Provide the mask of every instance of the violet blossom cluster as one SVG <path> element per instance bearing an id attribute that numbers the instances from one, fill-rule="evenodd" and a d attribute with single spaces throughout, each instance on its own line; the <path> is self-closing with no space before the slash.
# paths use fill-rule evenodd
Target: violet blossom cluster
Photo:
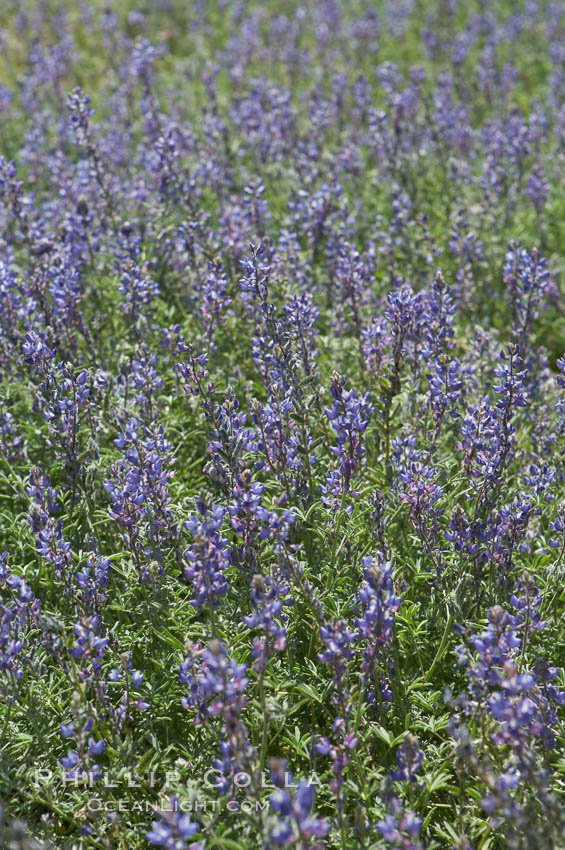
<path id="1" fill-rule="evenodd" d="M 204 493 L 197 502 L 198 514 L 194 514 L 184 522 L 185 529 L 190 532 L 193 538 L 193 544 L 185 550 L 184 557 L 188 563 L 184 569 L 184 576 L 192 585 L 197 595 L 190 601 L 196 608 L 209 603 L 213 609 L 220 605 L 221 599 L 229 590 L 229 582 L 225 574 L 231 564 L 231 555 L 228 540 L 222 536 L 222 527 L 226 511 L 222 506 L 210 504 Z"/>
<path id="2" fill-rule="evenodd" d="M 554 728 L 557 721 L 556 708 L 565 703 L 565 693 L 553 684 L 559 672 L 542 663 L 530 671 L 523 668 L 523 654 L 528 637 L 534 631 L 545 627 L 539 616 L 540 594 L 526 574 L 520 581 L 518 589 L 521 597 L 513 596 L 513 604 L 518 613 L 514 616 L 498 605 L 487 612 L 488 625 L 485 630 L 471 637 L 470 643 L 476 654 L 476 661 L 465 644 L 457 649 L 460 664 L 465 668 L 469 686 L 468 692 L 457 698 L 453 704 L 456 711 L 451 722 L 451 732 L 461 757 L 471 770 L 487 787 L 482 800 L 483 808 L 494 824 L 501 826 L 507 831 L 511 843 L 513 833 L 531 824 L 527 813 L 533 802 L 527 798 L 529 790 L 535 794 L 548 819 L 560 818 L 550 791 L 551 775 L 539 761 L 542 750 L 554 747 Z M 494 753 L 481 759 L 477 747 L 469 737 L 468 724 L 481 717 L 485 718 L 490 730 L 489 739 L 495 747 Z"/>
<path id="3" fill-rule="evenodd" d="M 271 778 L 276 790 L 271 794 L 269 799 L 271 807 L 278 817 L 277 823 L 270 833 L 269 840 L 270 844 L 276 847 L 294 846 L 304 850 L 309 847 L 313 850 L 320 850 L 326 845 L 321 841 L 315 841 L 311 844 L 312 839 L 323 839 L 329 831 L 329 823 L 323 819 L 317 817 L 312 813 L 315 794 L 313 786 L 303 780 L 299 781 L 295 795 L 291 795 L 286 788 L 288 778 L 285 761 L 278 760 L 273 762 L 271 766 Z"/>
<path id="4" fill-rule="evenodd" d="M 254 750 L 249 740 L 247 728 L 241 716 L 247 704 L 246 691 L 248 681 L 246 665 L 238 663 L 228 655 L 225 645 L 218 640 L 213 640 L 205 650 L 198 646 L 191 647 L 187 658 L 180 666 L 179 677 L 182 684 L 188 686 L 189 693 L 182 701 L 183 708 L 194 712 L 194 722 L 200 725 L 212 722 L 217 716 L 221 721 L 220 755 L 213 762 L 218 790 L 223 794 L 233 793 L 236 787 L 234 783 L 239 773 L 254 773 Z"/>
<path id="5" fill-rule="evenodd" d="M 126 420 L 124 430 L 114 442 L 117 447 L 124 452 L 124 459 L 112 468 L 110 476 L 103 485 L 111 499 L 110 516 L 124 529 L 123 533 L 131 552 L 141 580 L 147 581 L 163 572 L 163 547 L 170 545 L 177 535 L 176 523 L 170 505 L 171 501 L 168 484 L 173 474 L 169 442 L 165 439 L 163 426 L 151 429 L 139 423 L 135 416 Z"/>
<path id="6" fill-rule="evenodd" d="M 330 387 L 333 400 L 332 407 L 324 410 L 336 435 L 336 445 L 330 449 L 339 460 L 337 469 L 328 471 L 325 485 L 319 485 L 323 503 L 336 509 L 341 503 L 349 514 L 353 509 L 353 505 L 345 503 L 346 497 L 355 498 L 360 494 L 351 486 L 351 481 L 365 453 L 363 437 L 374 409 L 370 402 L 369 394 L 358 397 L 355 389 L 345 389 L 345 377 L 334 373 Z"/>

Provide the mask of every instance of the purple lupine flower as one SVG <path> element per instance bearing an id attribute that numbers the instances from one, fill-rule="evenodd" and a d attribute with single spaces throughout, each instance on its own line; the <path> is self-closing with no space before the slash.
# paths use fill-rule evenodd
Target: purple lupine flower
<path id="1" fill-rule="evenodd" d="M 509 342 L 506 350 L 500 349 L 499 356 L 500 364 L 492 371 L 497 380 L 492 389 L 500 396 L 494 407 L 490 405 L 487 397 L 483 398 L 478 406 L 470 406 L 463 420 L 460 432 L 463 439 L 457 443 L 457 447 L 466 449 L 464 464 L 465 472 L 483 480 L 479 490 L 478 503 L 482 505 L 487 503 L 493 486 L 500 480 L 514 453 L 516 441 L 513 419 L 517 408 L 523 408 L 528 406 L 524 385 L 526 374 L 518 345 Z"/>
<path id="2" fill-rule="evenodd" d="M 538 216 L 541 217 L 549 191 L 549 185 L 546 177 L 545 170 L 542 163 L 538 163 L 532 171 L 526 183 L 526 192 Z"/>
<path id="3" fill-rule="evenodd" d="M 188 815 L 181 813 L 178 797 L 173 796 L 169 800 L 169 807 L 165 812 L 161 809 L 157 810 L 158 820 L 153 821 L 151 830 L 146 833 L 146 838 L 149 843 L 165 850 L 203 850 L 204 845 L 200 843 L 189 843 L 191 838 L 201 830 L 199 824 L 192 822 Z"/>
<path id="4" fill-rule="evenodd" d="M 252 599 L 255 609 L 252 615 L 242 617 L 244 622 L 250 629 L 257 628 L 264 632 L 263 636 L 254 639 L 254 647 L 252 654 L 254 659 L 253 668 L 259 674 L 264 673 L 271 651 L 280 652 L 286 648 L 287 634 L 284 624 L 288 616 L 282 611 L 283 605 L 292 605 L 294 600 L 288 598 L 289 587 L 280 584 L 270 576 L 264 577 L 257 574 L 252 579 Z"/>
<path id="5" fill-rule="evenodd" d="M 512 317 L 517 340 L 525 351 L 528 342 L 533 321 L 538 317 L 538 311 L 547 296 L 555 293 L 555 286 L 547 265 L 547 261 L 536 248 L 529 251 L 521 247 L 520 243 L 513 242 L 508 246 L 503 269 L 503 280 L 507 287 L 508 295 L 512 312 Z"/>
<path id="6" fill-rule="evenodd" d="M 244 203 L 249 209 L 253 230 L 257 234 L 262 238 L 264 237 L 266 219 L 268 215 L 268 206 L 266 201 L 263 196 L 266 194 L 266 188 L 262 178 L 250 181 L 244 189 Z"/>
<path id="7" fill-rule="evenodd" d="M 332 272 L 333 283 L 334 315 L 332 322 L 340 334 L 346 332 L 350 324 L 360 346 L 362 345 L 362 308 L 369 300 L 372 284 L 374 280 L 374 264 L 367 258 L 362 257 L 356 247 L 347 241 L 339 240 L 339 246 Z"/>
<path id="8" fill-rule="evenodd" d="M 451 360 L 445 355 L 441 355 L 433 361 L 432 370 L 427 376 L 429 384 L 430 404 L 436 423 L 436 427 L 440 426 L 446 411 L 448 411 L 453 419 L 458 417 L 457 405 L 460 397 L 463 384 L 460 375 L 460 362 L 455 358 Z"/>
<path id="9" fill-rule="evenodd" d="M 361 666 L 368 698 L 374 708 L 388 705 L 392 698 L 389 682 L 391 670 L 389 653 L 386 651 L 392 644 L 396 613 L 402 603 L 402 599 L 395 594 L 392 576 L 392 564 L 386 560 L 380 551 L 375 558 L 369 556 L 362 558 L 363 572 L 365 581 L 358 592 L 358 598 L 361 604 L 362 614 L 356 621 L 360 639 L 367 642 L 363 652 L 363 660 Z"/>
<path id="10" fill-rule="evenodd" d="M 188 193 L 193 186 L 189 176 L 185 173 L 181 163 L 181 149 L 183 145 L 181 129 L 173 125 L 165 128 L 163 133 L 154 141 L 153 148 L 149 155 L 155 187 L 161 203 L 166 206 L 170 203 L 178 204 L 185 193 Z"/>
<path id="11" fill-rule="evenodd" d="M 411 811 L 404 810 L 396 797 L 391 804 L 392 814 L 387 814 L 384 821 L 378 823 L 377 828 L 391 850 L 423 850 L 423 845 L 419 838 L 423 822 Z"/>
<path id="12" fill-rule="evenodd" d="M 85 320 L 79 309 L 79 303 L 82 297 L 81 284 L 81 273 L 78 265 L 68 251 L 59 251 L 49 264 L 48 273 L 49 282 L 47 288 L 53 302 L 53 309 L 50 317 L 53 325 L 61 328 L 56 332 L 64 337 L 72 349 L 76 350 L 76 341 L 73 336 L 78 331 L 87 336 L 88 341 L 91 345 L 93 340 L 86 329 Z"/>
<path id="13" fill-rule="evenodd" d="M 94 616 L 83 617 L 74 625 L 73 629 L 76 640 L 73 645 L 69 648 L 69 652 L 75 660 L 82 659 L 84 662 L 89 661 L 95 673 L 97 673 L 101 670 L 101 663 L 106 651 L 109 639 L 100 637 L 97 634 L 100 622 L 99 615 Z"/>
<path id="14" fill-rule="evenodd" d="M 123 297 L 122 306 L 131 323 L 135 333 L 139 335 L 138 325 L 142 317 L 147 317 L 148 313 L 145 308 L 159 295 L 160 291 L 158 284 L 147 275 L 142 268 L 137 267 L 130 261 L 126 261 L 121 268 L 121 277 L 119 290 Z"/>
<path id="15" fill-rule="evenodd" d="M 207 354 L 196 355 L 191 346 L 186 344 L 182 336 L 175 333 L 174 354 L 178 357 L 187 351 L 189 355 L 189 363 L 179 361 L 175 363 L 175 370 L 182 383 L 182 387 L 187 396 L 200 397 L 200 406 L 208 423 L 213 427 L 213 439 L 209 445 L 215 463 L 214 474 L 220 473 L 219 478 L 224 485 L 229 479 L 229 470 L 216 453 L 220 448 L 226 453 L 228 462 L 233 458 L 237 459 L 241 450 L 241 439 L 240 427 L 244 424 L 235 412 L 239 404 L 231 388 L 227 391 L 225 406 L 219 406 L 214 402 L 215 386 L 211 381 L 207 385 L 203 384 L 209 373 L 206 367 L 208 360 Z M 220 446 L 216 448 L 218 441 Z"/>
<path id="16" fill-rule="evenodd" d="M 71 543 L 65 539 L 62 520 L 55 519 L 52 515 L 59 507 L 57 500 L 58 496 L 57 491 L 52 488 L 49 476 L 43 475 L 39 468 L 34 467 L 31 471 L 29 484 L 26 488 L 26 492 L 33 499 L 28 516 L 31 527 L 36 537 L 36 551 L 46 562 L 52 566 L 55 576 L 66 583 L 72 594 L 72 570 L 73 556 L 71 550 Z"/>
<path id="17" fill-rule="evenodd" d="M 151 276 L 149 269 L 149 263 L 143 258 L 142 245 L 142 240 L 131 223 L 127 221 L 121 225 L 118 237 L 117 255 L 117 271 L 120 277 L 119 291 L 123 298 L 121 306 L 128 318 L 133 333 L 136 339 L 141 338 L 142 329 L 147 323 L 152 314 L 151 304 L 160 293 L 160 288 L 158 284 Z"/>
<path id="18" fill-rule="evenodd" d="M 417 775 L 421 768 L 423 760 L 423 753 L 419 747 L 419 743 L 417 737 L 407 733 L 398 749 L 396 755 L 396 768 L 388 773 L 392 779 L 399 782 L 407 781 L 413 784 L 418 782 Z"/>
<path id="19" fill-rule="evenodd" d="M 540 610 L 542 602 L 542 594 L 529 573 L 525 570 L 518 581 L 516 588 L 516 594 L 511 594 L 510 600 L 514 609 L 519 612 L 516 618 L 516 626 L 521 627 L 522 635 L 522 640 L 526 643 L 532 632 L 546 629 L 547 623 L 541 620 L 541 615 Z"/>
<path id="20" fill-rule="evenodd" d="M 278 541 L 286 540 L 290 527 L 296 521 L 296 516 L 291 509 L 287 509 L 280 513 L 267 510 L 262 504 L 262 500 L 265 489 L 264 485 L 257 481 L 253 480 L 250 470 L 246 469 L 236 476 L 234 486 L 232 491 L 233 503 L 227 507 L 231 518 L 231 526 L 242 541 L 242 545 L 239 549 L 239 556 L 242 561 L 254 564 L 256 557 L 255 550 L 257 541 L 272 538 Z"/>
<path id="21" fill-rule="evenodd" d="M 286 324 L 275 316 L 274 306 L 268 302 L 264 300 L 261 318 L 256 327 L 255 334 L 252 340 L 252 353 L 253 359 L 259 370 L 270 396 L 276 398 L 285 398 L 291 394 L 292 390 L 300 397 L 301 391 L 298 378 L 297 364 L 293 356 L 292 345 L 293 339 Z"/>
<path id="22" fill-rule="evenodd" d="M 453 509 L 452 515 L 445 533 L 445 537 L 454 547 L 457 552 L 464 552 L 470 556 L 474 556 L 478 553 L 479 545 L 476 539 L 476 532 L 472 523 L 470 523 L 461 508 L 458 506 Z"/>
<path id="23" fill-rule="evenodd" d="M 113 207 L 114 203 L 107 174 L 102 162 L 99 149 L 94 140 L 94 135 L 90 120 L 95 113 L 90 105 L 91 99 L 89 95 L 84 93 L 80 87 L 75 87 L 67 96 L 67 109 L 69 116 L 69 125 L 72 131 L 76 145 L 84 152 L 91 166 L 88 183 L 93 176 L 97 188 L 103 197 L 105 205 L 109 212 Z"/>
<path id="24" fill-rule="evenodd" d="M 498 425 L 501 431 L 493 461 L 490 474 L 491 477 L 498 477 L 504 468 L 515 442 L 515 429 L 511 422 L 511 418 L 514 412 L 514 408 L 526 407 L 528 403 L 524 391 L 523 381 L 527 373 L 523 368 L 524 363 L 520 355 L 520 346 L 509 343 L 506 351 L 500 350 L 500 356 L 501 364 L 493 371 L 499 382 L 493 385 L 493 389 L 500 397 L 495 406 L 495 411 Z"/>
<path id="25" fill-rule="evenodd" d="M 240 279 L 239 284 L 242 295 L 243 303 L 249 308 L 252 302 L 257 299 L 261 302 L 265 302 L 268 294 L 268 285 L 271 268 L 267 265 L 261 265 L 261 259 L 265 252 L 265 248 L 262 243 L 257 246 L 251 245 L 251 256 L 245 256 L 241 262 L 244 272 L 244 277 Z"/>
<path id="26" fill-rule="evenodd" d="M 314 191 L 300 190 L 296 193 L 296 197 L 289 202 L 289 208 L 294 215 L 296 231 L 307 235 L 312 268 L 316 266 L 321 255 L 324 242 L 343 201 L 344 189 L 336 179 L 333 184 L 325 182 Z"/>
<path id="27" fill-rule="evenodd" d="M 478 405 L 469 405 L 460 428 L 461 439 L 457 444 L 457 448 L 465 451 L 465 457 L 463 463 L 465 474 L 477 477 L 483 475 L 488 478 L 493 477 L 496 473 L 498 463 L 500 443 L 499 436 L 499 426 L 495 412 L 487 399 L 482 399 Z"/>
<path id="28" fill-rule="evenodd" d="M 425 323 L 426 327 L 426 342 L 423 352 L 425 357 L 439 356 L 445 350 L 453 347 L 451 340 L 454 334 L 453 325 L 456 308 L 452 297 L 450 288 L 446 283 L 441 272 L 437 271 L 429 291 Z"/>
<path id="29" fill-rule="evenodd" d="M 119 389 L 123 392 L 124 406 L 127 406 L 130 396 L 136 407 L 136 415 L 145 422 L 149 424 L 154 422 L 157 417 L 157 412 L 161 405 L 158 400 L 159 392 L 163 388 L 164 381 L 158 370 L 159 360 L 158 355 L 150 351 L 147 345 L 143 344 L 138 347 L 132 360 L 121 367 L 118 382 Z"/>
<path id="30" fill-rule="evenodd" d="M 295 295 L 284 305 L 284 313 L 289 326 L 289 334 L 298 341 L 298 348 L 304 372 L 307 376 L 311 376 L 314 370 L 313 363 L 315 355 L 315 338 L 318 333 L 316 325 L 319 315 L 319 309 L 314 305 L 312 293 L 303 291 L 299 296 Z"/>
<path id="31" fill-rule="evenodd" d="M 93 388 L 103 387 L 104 381 L 102 374 L 91 376 L 84 368 L 76 373 L 70 363 L 49 363 L 42 359 L 40 363 L 33 361 L 37 371 L 44 369 L 41 375 L 42 379 L 37 390 L 33 406 L 35 411 L 41 414 L 47 424 L 50 437 L 47 445 L 53 445 L 57 456 L 63 460 L 71 481 L 71 486 L 74 497 L 82 475 L 80 456 L 83 446 L 80 431 L 81 422 L 88 422 L 92 436 L 96 430 L 96 422 L 91 409 Z"/>
<path id="32" fill-rule="evenodd" d="M 69 114 L 69 121 L 74 133 L 76 142 L 81 147 L 86 147 L 90 144 L 89 129 L 89 118 L 95 114 L 94 110 L 90 105 L 91 100 L 89 95 L 85 95 L 79 87 L 69 93 L 67 100 L 67 107 Z"/>
<path id="33" fill-rule="evenodd" d="M 358 634 L 350 629 L 346 621 L 341 619 L 333 623 L 327 622 L 320 626 L 320 635 L 326 648 L 318 656 L 319 660 L 330 667 L 336 691 L 332 698 L 342 708 L 347 696 L 347 688 L 346 683 L 348 671 L 347 662 L 353 658 L 354 652 L 352 645 L 358 638 Z"/>
<path id="34" fill-rule="evenodd" d="M 221 536 L 221 529 L 226 510 L 220 506 L 211 504 L 203 495 L 197 502 L 198 515 L 193 515 L 184 523 L 184 527 L 193 535 L 194 542 L 185 552 L 185 557 L 189 563 L 184 569 L 184 577 L 192 583 L 197 595 L 190 603 L 197 608 L 208 602 L 212 608 L 217 608 L 221 599 L 229 590 L 229 583 L 224 573 L 231 564 L 231 556 L 228 541 Z"/>
<path id="35" fill-rule="evenodd" d="M 332 741 L 326 736 L 322 736 L 315 747 L 316 751 L 323 756 L 329 755 L 332 762 L 332 771 L 333 777 L 329 784 L 329 789 L 336 801 L 338 808 L 342 810 L 345 803 L 345 795 L 343 789 L 345 781 L 345 771 L 351 760 L 351 753 L 358 745 L 359 739 L 355 733 L 347 730 L 347 724 L 343 718 L 338 716 L 334 720 L 332 728 Z"/>
<path id="36" fill-rule="evenodd" d="M 22 346 L 25 362 L 33 365 L 40 374 L 47 374 L 49 371 L 49 365 L 55 356 L 55 351 L 46 341 L 41 335 L 33 331 L 28 331 L 25 336 Z"/>
<path id="37" fill-rule="evenodd" d="M 382 366 L 388 361 L 389 355 L 389 349 L 391 344 L 392 338 L 390 334 L 389 323 L 384 317 L 372 317 L 366 327 L 362 330 L 364 362 L 368 371 L 376 375 L 380 373 Z"/>
<path id="38" fill-rule="evenodd" d="M 199 308 L 203 329 L 202 347 L 204 347 L 209 351 L 216 351 L 215 337 L 218 327 L 225 321 L 228 308 L 232 300 L 227 293 L 227 277 L 220 260 L 216 259 L 208 263 L 208 273 L 200 285 L 201 300 L 199 304 Z"/>
<path id="39" fill-rule="evenodd" d="M 8 409 L 0 413 L 0 451 L 11 466 L 24 460 L 23 449 L 24 441 L 14 416 Z"/>
<path id="40" fill-rule="evenodd" d="M 114 684 L 123 682 L 125 686 L 121 699 L 117 707 L 112 709 L 119 729 L 123 729 L 127 722 L 134 720 L 133 709 L 143 712 L 149 708 L 149 704 L 139 692 L 143 684 L 144 674 L 140 671 L 133 668 L 131 653 L 121 655 L 121 669 L 115 668 L 108 673 L 106 679 L 108 683 Z"/>
<path id="41" fill-rule="evenodd" d="M 78 700 L 74 699 L 71 705 L 74 715 L 74 719 L 71 723 L 61 725 L 60 732 L 67 741 L 72 742 L 74 748 L 69 748 L 66 755 L 59 760 L 61 765 L 67 769 L 66 780 L 76 781 L 81 780 L 98 781 L 101 776 L 99 764 L 93 759 L 103 754 L 105 747 L 104 739 L 99 740 L 92 735 L 95 723 L 95 719 Z"/>
<path id="42" fill-rule="evenodd" d="M 110 476 L 103 484 L 111 499 L 110 515 L 124 530 L 124 537 L 133 556 L 140 576 L 144 581 L 150 580 L 153 570 L 151 562 L 155 564 L 158 575 L 163 572 L 164 546 L 177 543 L 178 530 L 172 509 L 168 484 L 173 475 L 170 445 L 165 438 L 163 426 L 140 425 L 136 417 L 126 419 L 124 429 L 114 443 L 124 454 L 124 459 L 111 467 Z"/>
<path id="43" fill-rule="evenodd" d="M 245 690 L 247 686 L 246 668 L 245 664 L 238 664 L 228 656 L 226 647 L 220 641 L 213 641 L 202 653 L 198 684 L 199 684 L 199 698 L 206 701 L 211 700 L 202 714 L 202 719 L 219 716 L 228 724 L 238 718 L 246 704 Z"/>
<path id="44" fill-rule="evenodd" d="M 405 464 L 402 458 L 402 443 L 397 439 L 393 440 L 395 465 L 399 467 L 398 474 L 404 488 L 400 495 L 401 500 L 410 506 L 409 516 L 412 523 L 423 542 L 430 556 L 436 560 L 432 552 L 434 538 L 438 531 L 438 519 L 443 513 L 443 509 L 436 506 L 444 494 L 444 490 L 436 483 L 437 471 L 434 467 L 430 467 L 422 461 L 423 453 L 414 449 L 409 440 L 408 454 L 409 462 Z"/>
<path id="45" fill-rule="evenodd" d="M 521 580 L 519 590 L 527 591 L 519 598 L 514 597 L 519 616 L 513 616 L 498 605 L 487 611 L 488 627 L 457 648 L 460 664 L 465 668 L 469 685 L 468 692 L 455 699 L 453 706 L 463 711 L 466 717 L 474 716 L 488 723 L 488 753 L 482 763 L 477 754 L 478 742 L 472 742 L 466 725 L 459 714 L 453 714 L 449 730 L 457 744 L 458 752 L 477 776 L 487 785 L 487 792 L 482 801 L 483 808 L 496 825 L 504 824 L 506 830 L 519 832 L 527 824 L 523 799 L 512 793 L 517 787 L 534 791 L 544 803 L 547 818 L 556 816 L 549 793 L 551 776 L 548 770 L 540 769 L 538 750 L 552 748 L 555 743 L 554 731 L 557 720 L 556 706 L 565 703 L 565 692 L 557 690 L 553 684 L 558 672 L 539 662 L 531 673 L 524 671 L 520 662 L 523 658 L 528 636 L 536 626 L 537 590 L 528 577 Z M 504 770 L 493 763 L 493 743 L 498 749 Z M 472 657 L 469 644 L 476 652 L 476 660 Z"/>
<path id="46" fill-rule="evenodd" d="M 23 577 L 12 571 L 8 564 L 8 553 L 4 552 L 0 554 L 0 588 L 7 590 L 9 597 L 0 604 L 0 671 L 9 671 L 12 683 L 19 682 L 24 676 L 26 668 L 31 668 L 34 658 L 34 647 L 28 635 L 30 630 L 41 626 L 41 604 Z"/>
<path id="47" fill-rule="evenodd" d="M 103 753 L 105 747 L 105 743 L 103 739 L 96 741 L 96 739 L 92 737 L 88 738 L 89 749 L 90 753 L 94 755 L 99 755 Z"/>
<path id="48" fill-rule="evenodd" d="M 538 464 L 533 463 L 529 466 L 527 475 L 524 475 L 524 483 L 539 497 L 544 497 L 545 501 L 550 502 L 554 500 L 554 495 L 551 491 L 553 483 L 556 477 L 556 468 L 552 466 L 546 460 Z"/>
<path id="49" fill-rule="evenodd" d="M 199 725 L 213 722 L 216 717 L 222 721 L 221 730 L 220 757 L 215 760 L 213 765 L 216 771 L 216 785 L 222 794 L 233 793 L 236 778 L 240 772 L 255 776 L 254 764 L 254 750 L 249 740 L 248 731 L 241 717 L 248 702 L 245 693 L 248 682 L 246 665 L 237 663 L 234 659 L 229 657 L 225 645 L 215 639 L 203 650 L 197 645 L 190 647 L 187 659 L 181 664 L 179 675 L 181 682 L 189 686 L 189 695 L 181 700 L 184 708 L 195 712 L 194 722 Z"/>
<path id="50" fill-rule="evenodd" d="M 496 404 L 497 410 L 504 412 L 512 406 L 525 407 L 527 402 L 522 391 L 522 380 L 526 372 L 520 370 L 523 362 L 519 355 L 520 347 L 509 343 L 507 351 L 501 350 L 500 355 L 501 365 L 493 370 L 495 376 L 502 380 L 497 384 L 493 385 L 493 391 L 504 397 Z"/>
<path id="51" fill-rule="evenodd" d="M 271 778 L 277 789 L 271 794 L 269 799 L 271 807 L 278 816 L 278 822 L 270 834 L 270 841 L 276 846 L 298 846 L 305 849 L 307 846 L 313 850 L 320 850 L 325 845 L 320 842 L 310 844 L 311 838 L 324 838 L 331 826 L 328 822 L 313 815 L 314 789 L 312 785 L 302 780 L 298 784 L 295 795 L 291 795 L 284 787 L 288 784 L 289 774 L 284 760 L 274 760 L 271 765 Z"/>
<path id="52" fill-rule="evenodd" d="M 252 428 L 247 427 L 248 414 L 240 410 L 240 402 L 232 388 L 228 387 L 225 392 L 224 401 L 219 405 L 213 405 L 208 409 L 207 417 L 213 426 L 211 437 L 207 445 L 207 450 L 212 456 L 212 462 L 205 468 L 215 484 L 220 484 L 225 487 L 231 478 L 233 484 L 233 476 L 242 466 L 243 462 L 242 453 L 257 448 L 256 435 Z"/>
<path id="53" fill-rule="evenodd" d="M 359 397 L 354 389 L 345 390 L 345 378 L 334 372 L 330 388 L 334 403 L 331 408 L 326 408 L 325 412 L 336 434 L 336 446 L 331 448 L 332 453 L 339 458 L 338 467 L 339 477 L 339 490 L 343 500 L 348 493 L 353 498 L 359 494 L 351 488 L 351 480 L 365 453 L 362 438 L 374 409 L 370 403 L 369 393 Z M 331 484 L 332 479 L 328 477 L 325 489 L 320 487 L 324 504 L 336 507 L 336 487 Z"/>
<path id="54" fill-rule="evenodd" d="M 290 398 L 279 400 L 272 398 L 270 402 L 263 404 L 256 400 L 253 401 L 253 421 L 256 426 L 256 439 L 254 443 L 247 442 L 247 447 L 265 456 L 255 462 L 255 467 L 258 471 L 266 466 L 275 474 L 285 489 L 279 501 L 280 505 L 286 504 L 292 495 L 299 494 L 305 497 L 309 492 L 309 469 L 319 461 L 317 455 L 313 453 L 304 454 L 311 449 L 313 438 L 302 430 L 297 423 L 299 412 Z"/>
<path id="55" fill-rule="evenodd" d="M 76 575 L 76 581 L 79 588 L 83 591 L 87 604 L 92 605 L 96 611 L 98 605 L 106 601 L 105 589 L 108 587 L 110 571 L 110 560 L 104 556 L 91 553 L 81 570 L 77 570 Z"/>
<path id="56" fill-rule="evenodd" d="M 388 306 L 384 316 L 389 325 L 389 332 L 392 338 L 392 346 L 390 384 L 390 397 L 397 395 L 400 390 L 400 382 L 405 352 L 405 346 L 407 338 L 413 329 L 416 321 L 417 311 L 416 298 L 411 288 L 406 285 L 401 285 L 387 295 Z"/>

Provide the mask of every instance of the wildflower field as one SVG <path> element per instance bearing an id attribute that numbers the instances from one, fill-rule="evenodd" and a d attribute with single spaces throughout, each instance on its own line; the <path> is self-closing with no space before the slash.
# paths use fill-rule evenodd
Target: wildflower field
<path id="1" fill-rule="evenodd" d="M 0 846 L 9 850 L 185 850 L 306 850 L 564 850 L 565 837 L 565 1 L 559 0 L 115 0 L 0 0 Z"/>

